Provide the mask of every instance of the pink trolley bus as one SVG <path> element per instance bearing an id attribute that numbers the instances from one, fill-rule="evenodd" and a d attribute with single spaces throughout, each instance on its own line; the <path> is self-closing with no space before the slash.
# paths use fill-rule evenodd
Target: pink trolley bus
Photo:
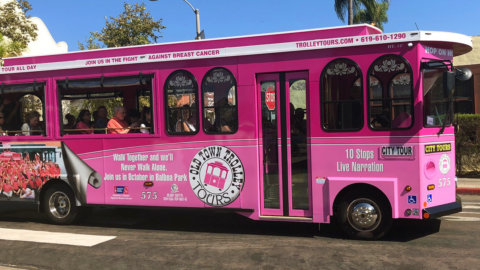
<path id="1" fill-rule="evenodd" d="M 347 235 L 354 238 L 375 239 L 387 233 L 393 219 L 430 219 L 461 211 L 461 205 L 456 199 L 455 180 L 454 129 L 452 125 L 452 98 L 455 81 L 468 73 L 454 68 L 451 59 L 472 49 L 471 38 L 453 33 L 419 31 L 385 34 L 370 25 L 351 26 L 280 33 L 77 52 L 55 55 L 4 59 L 0 74 L 0 204 L 30 204 L 39 208 L 53 223 L 64 224 L 74 221 L 82 207 L 99 205 L 228 209 L 255 220 L 324 223 L 336 222 Z"/>

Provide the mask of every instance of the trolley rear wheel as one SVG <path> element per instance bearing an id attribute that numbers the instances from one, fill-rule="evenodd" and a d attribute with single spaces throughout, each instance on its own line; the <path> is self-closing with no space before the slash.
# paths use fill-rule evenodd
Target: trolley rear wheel
<path id="1" fill-rule="evenodd" d="M 49 221 L 55 224 L 69 224 L 73 222 L 76 218 L 78 214 L 78 207 L 76 206 L 74 194 L 69 188 L 62 185 L 55 185 L 48 188 L 48 189 L 43 197 L 42 206 L 45 214 Z"/>

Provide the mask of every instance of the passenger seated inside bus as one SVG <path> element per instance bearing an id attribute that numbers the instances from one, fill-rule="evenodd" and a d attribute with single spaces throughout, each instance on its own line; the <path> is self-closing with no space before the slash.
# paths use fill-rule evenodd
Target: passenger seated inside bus
<path id="1" fill-rule="evenodd" d="M 184 105 L 179 112 L 177 117 L 178 119 L 176 123 L 175 131 L 178 132 L 185 132 L 189 133 L 192 132 L 196 132 L 196 128 L 195 127 L 196 125 L 195 120 L 192 116 L 191 110 L 189 105 Z"/>
<path id="2" fill-rule="evenodd" d="M 78 134 L 93 134 L 93 128 L 91 120 L 91 115 L 89 111 L 85 109 L 83 110 L 81 110 L 78 117 L 76 127 Z"/>
<path id="3" fill-rule="evenodd" d="M 40 118 L 40 114 L 36 111 L 32 111 L 28 113 L 27 112 L 26 121 L 21 127 L 22 135 L 28 136 L 33 135 L 42 135 L 43 131 L 39 118 Z"/>
<path id="4" fill-rule="evenodd" d="M 126 134 L 130 132 L 133 128 L 137 128 L 140 124 L 137 122 L 135 122 L 129 125 L 128 124 L 125 120 L 126 116 L 126 112 L 124 107 L 119 106 L 114 108 L 114 118 L 110 119 L 107 125 L 108 134 Z"/>
<path id="5" fill-rule="evenodd" d="M 294 112 L 294 126 L 290 128 L 293 129 L 293 133 L 296 134 L 306 135 L 306 124 L 305 113 L 305 109 L 301 108 L 297 108 Z"/>
<path id="6" fill-rule="evenodd" d="M 233 133 L 233 127 L 236 125 L 232 122 L 234 118 L 233 116 L 233 112 L 231 106 L 227 105 L 224 106 L 226 107 L 221 107 L 219 111 L 218 117 L 216 117 L 216 121 L 215 123 L 216 129 L 222 133 Z"/>
<path id="7" fill-rule="evenodd" d="M 130 132 L 131 133 L 139 133 L 140 131 L 140 129 L 138 128 L 140 125 L 141 120 L 141 116 L 140 112 L 136 109 L 129 109 L 127 114 L 126 115 L 126 119 L 125 119 L 128 124 L 131 125 L 134 123 L 138 124 L 137 125 L 137 128 L 133 128 Z"/>
<path id="8" fill-rule="evenodd" d="M 141 133 L 149 133 L 150 131 L 151 126 L 152 128 L 151 121 L 152 117 L 151 116 L 151 111 L 150 107 L 143 107 L 141 119 L 140 130 Z"/>
<path id="9" fill-rule="evenodd" d="M 105 130 L 110 119 L 107 118 L 108 114 L 107 110 L 105 106 L 99 106 L 96 112 L 96 114 L 94 114 L 94 123 L 93 125 L 94 129 L 94 133 L 99 134 L 104 134 L 106 133 Z"/>
<path id="10" fill-rule="evenodd" d="M 65 133 L 70 134 L 74 133 L 74 131 L 76 124 L 76 120 L 74 116 L 71 114 L 69 113 L 65 115 L 65 119 L 67 120 L 67 125 L 66 123 L 63 127 L 64 132 L 65 130 Z"/>
<path id="11" fill-rule="evenodd" d="M 13 131 L 18 130 L 22 123 L 21 114 L 20 109 L 21 111 L 21 102 L 17 98 L 13 96 L 4 95 L 0 97 L 1 102 L 0 103 L 0 112 L 3 113 L 4 118 L 4 122 L 2 125 L 3 130 L 8 131 Z M 8 132 L 8 135 L 15 135 L 15 132 Z"/>
<path id="12" fill-rule="evenodd" d="M 7 136 L 8 134 L 4 127 L 5 123 L 5 118 L 3 113 L 1 111 L 0 114 L 0 136 Z"/>
<path id="13" fill-rule="evenodd" d="M 388 109 L 384 108 L 382 111 L 382 113 L 378 114 L 372 119 L 370 123 L 372 127 L 389 128 L 391 120 L 389 116 L 390 112 Z"/>

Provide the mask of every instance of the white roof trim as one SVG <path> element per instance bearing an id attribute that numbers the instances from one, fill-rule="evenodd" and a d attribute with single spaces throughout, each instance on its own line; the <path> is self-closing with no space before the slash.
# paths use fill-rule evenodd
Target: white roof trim
<path id="1" fill-rule="evenodd" d="M 429 42 L 454 43 L 454 55 L 461 54 L 472 50 L 472 42 L 470 37 L 459 34 L 443 32 L 412 31 L 412 32 L 389 33 L 370 35 L 352 36 L 333 38 L 308 40 L 279 43 L 208 49 L 176 51 L 115 57 L 109 57 L 45 63 L 31 64 L 12 66 L 5 66 L 0 69 L 0 74 L 6 74 L 30 72 L 73 69 L 133 64 L 176 61 L 239 56 L 301 51 L 348 47 L 409 42 L 420 42 L 424 41 Z"/>
<path id="2" fill-rule="evenodd" d="M 215 41 L 229 40 L 231 39 L 244 38 L 259 37 L 277 35 L 296 33 L 303 33 L 307 32 L 320 31 L 342 29 L 347 28 L 366 27 L 382 32 L 382 30 L 376 27 L 369 24 L 356 24 L 354 25 L 350 25 L 330 27 L 318 28 L 299 30 L 284 31 L 259 34 L 247 35 L 234 36 L 214 38 L 210 38 L 201 40 L 196 40 L 176 41 L 161 43 L 157 43 L 141 45 L 128 46 L 124 47 L 104 48 L 96 49 L 85 51 L 74 51 L 66 53 L 45 55 L 46 56 L 55 56 L 69 54 L 75 54 L 88 52 L 95 51 L 107 51 L 121 50 L 127 48 L 138 48 L 158 46 L 183 44 L 196 42 Z M 19 56 L 15 57 L 4 58 L 9 59 L 23 58 L 26 56 Z"/>

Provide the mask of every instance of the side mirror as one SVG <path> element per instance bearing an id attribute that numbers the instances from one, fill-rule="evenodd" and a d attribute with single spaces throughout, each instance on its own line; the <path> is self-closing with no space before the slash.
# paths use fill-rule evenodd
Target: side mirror
<path id="1" fill-rule="evenodd" d="M 463 67 L 461 68 L 456 68 L 455 71 L 455 76 L 458 80 L 462 81 L 466 81 L 470 79 L 472 76 L 472 72 L 469 68 Z"/>
<path id="2" fill-rule="evenodd" d="M 452 96 L 454 92 L 455 88 L 455 86 L 456 72 L 452 71 L 445 71 L 443 74 L 443 81 L 444 89 L 448 95 L 446 96 Z"/>

